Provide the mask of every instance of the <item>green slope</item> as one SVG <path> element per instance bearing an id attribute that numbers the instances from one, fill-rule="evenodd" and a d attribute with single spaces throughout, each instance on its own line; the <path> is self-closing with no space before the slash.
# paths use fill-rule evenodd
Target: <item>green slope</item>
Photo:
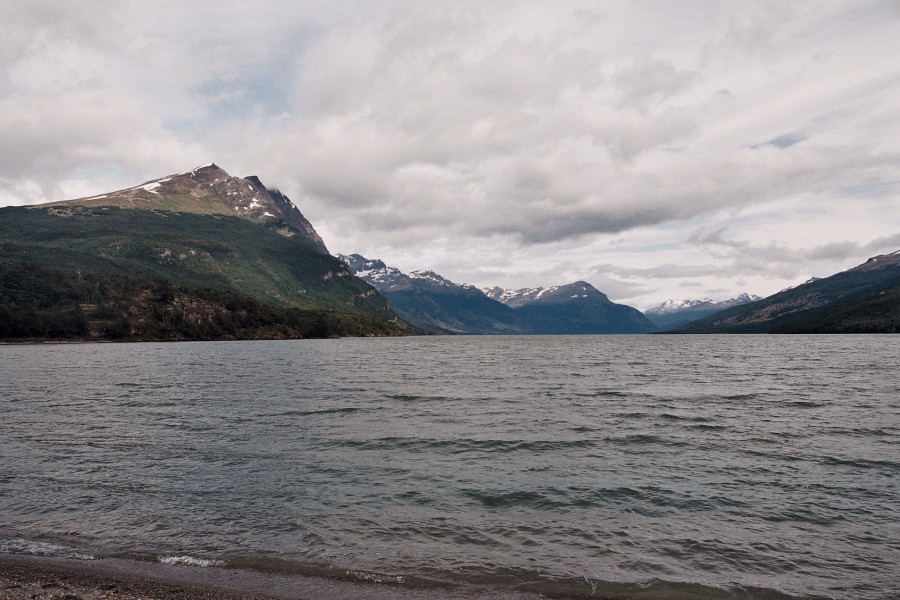
<path id="1" fill-rule="evenodd" d="M 900 333 L 900 285 L 862 298 L 835 303 L 821 309 L 811 311 L 788 322 L 773 327 L 772 333 Z"/>
<path id="2" fill-rule="evenodd" d="M 216 293 L 230 295 L 231 300 L 240 303 L 254 302 L 272 312 L 268 318 L 273 322 L 292 311 L 318 315 L 335 322 L 380 323 L 371 333 L 400 333 L 401 326 L 383 298 L 368 284 L 352 276 L 343 262 L 318 250 L 314 242 L 301 236 L 287 237 L 247 219 L 216 214 L 200 214 L 101 207 L 44 206 L 31 208 L 0 208 L 0 263 L 8 273 L 29 264 L 48 277 L 76 281 L 90 275 L 105 285 L 134 291 L 129 300 L 116 296 L 115 302 L 132 305 L 134 313 L 146 312 L 141 299 L 154 287 L 166 281 L 187 298 Z M 83 295 L 59 308 L 61 314 L 76 314 L 77 304 L 85 304 Z M 44 309 L 35 304 L 7 303 L 6 312 Z M 284 333 L 273 337 L 306 337 Z M 234 333 L 231 337 L 259 337 Z M 362 329 L 352 334 L 367 334 Z"/>

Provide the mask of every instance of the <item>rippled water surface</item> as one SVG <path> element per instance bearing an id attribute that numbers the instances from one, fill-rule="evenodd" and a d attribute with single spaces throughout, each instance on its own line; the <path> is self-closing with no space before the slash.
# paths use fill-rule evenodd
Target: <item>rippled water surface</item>
<path id="1" fill-rule="evenodd" d="M 110 556 L 256 569 L 354 573 L 364 580 L 496 583 L 546 590 L 648 597 L 700 593 L 713 597 L 775 597 L 888 598 L 900 595 L 900 336 L 532 336 L 159 344 L 0 346 L 0 551 L 81 556 Z"/>

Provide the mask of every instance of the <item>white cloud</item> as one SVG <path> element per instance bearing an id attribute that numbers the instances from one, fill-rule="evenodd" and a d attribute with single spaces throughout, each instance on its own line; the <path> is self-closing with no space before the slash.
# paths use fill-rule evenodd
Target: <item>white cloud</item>
<path id="1" fill-rule="evenodd" d="M 889 2 L 841 1 L 692 4 L 519 1 L 494 5 L 471 1 L 416 4 L 401 2 L 271 2 L 259 7 L 231 1 L 184 3 L 99 2 L 67 9 L 54 2 L 6 3 L 0 56 L 0 203 L 22 204 L 106 191 L 214 160 L 237 175 L 256 173 L 294 198 L 335 251 L 371 253 L 405 268 L 433 268 L 457 280 L 508 285 L 549 285 L 568 277 L 592 280 L 615 298 L 646 302 L 669 294 L 764 293 L 815 270 L 822 274 L 859 263 L 876 239 L 892 240 L 900 222 L 900 64 L 882 58 L 900 54 L 899 11 Z M 690 243 L 701 230 L 709 243 Z"/>

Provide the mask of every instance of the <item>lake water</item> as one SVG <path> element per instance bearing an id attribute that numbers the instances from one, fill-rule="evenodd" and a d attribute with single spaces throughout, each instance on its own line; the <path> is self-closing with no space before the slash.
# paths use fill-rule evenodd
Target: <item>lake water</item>
<path id="1" fill-rule="evenodd" d="M 900 336 L 533 336 L 525 337 L 438 337 L 257 342 L 0 346 L 0 552 L 183 563 L 197 567 L 326 574 L 411 586 L 428 583 L 644 598 L 703 595 L 710 598 L 897 598 L 900 590 Z"/>

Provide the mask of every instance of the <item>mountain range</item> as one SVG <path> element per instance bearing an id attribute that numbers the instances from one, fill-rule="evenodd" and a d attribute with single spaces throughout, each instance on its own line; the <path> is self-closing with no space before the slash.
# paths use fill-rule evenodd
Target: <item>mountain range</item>
<path id="1" fill-rule="evenodd" d="M 413 271 L 407 274 L 376 259 L 371 259 L 355 254 L 340 257 L 349 265 L 353 273 L 374 286 L 388 301 L 393 310 L 407 321 L 421 328 L 444 333 L 469 334 L 552 334 L 645 333 L 655 330 L 653 324 L 634 308 L 614 303 L 588 283 L 581 281 L 562 286 L 513 291 L 496 289 L 484 291 L 470 285 L 454 283 L 432 271 Z"/>
<path id="2" fill-rule="evenodd" d="M 35 206 L 0 208 L 0 339 L 95 339 L 142 340 L 293 338 L 351 335 L 402 335 L 412 333 L 505 334 L 645 333 L 660 330 L 688 333 L 747 332 L 897 332 L 900 328 L 900 251 L 873 258 L 858 267 L 762 298 L 743 294 L 722 304 L 707 300 L 665 303 L 644 313 L 614 302 L 584 280 L 555 287 L 511 290 L 454 283 L 432 271 L 405 272 L 359 255 L 332 257 L 321 237 L 292 201 L 276 189 L 267 188 L 256 176 L 234 177 L 212 163 L 190 171 L 153 180 L 130 188 L 90 197 Z"/>
<path id="3" fill-rule="evenodd" d="M 745 292 L 736 297 L 728 300 L 717 302 L 710 299 L 694 300 L 688 299 L 679 301 L 669 300 L 644 311 L 644 315 L 660 330 L 667 330 L 677 328 L 730 307 L 738 306 L 759 300 L 762 298 Z"/>
<path id="4" fill-rule="evenodd" d="M 890 254 L 873 257 L 861 265 L 825 278 L 812 279 L 801 285 L 787 289 L 760 300 L 726 309 L 683 326 L 675 331 L 681 333 L 900 333 L 900 249 Z"/>

